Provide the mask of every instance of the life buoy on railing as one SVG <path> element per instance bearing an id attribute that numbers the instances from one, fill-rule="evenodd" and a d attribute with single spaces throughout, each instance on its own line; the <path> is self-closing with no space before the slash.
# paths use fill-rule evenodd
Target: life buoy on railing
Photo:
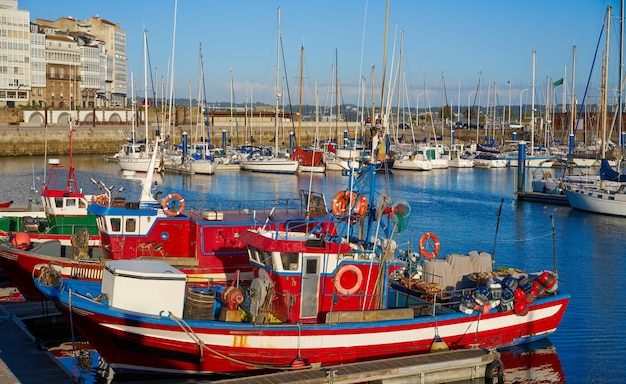
<path id="1" fill-rule="evenodd" d="M 426 258 L 432 258 L 436 257 L 439 252 L 440 248 L 440 243 L 436 235 L 430 232 L 425 232 L 421 237 L 419 243 L 420 253 Z M 428 240 L 432 240 L 434 245 L 432 251 L 426 250 L 426 245 Z"/>
<path id="2" fill-rule="evenodd" d="M 331 205 L 331 210 L 336 216 L 343 215 L 349 215 L 362 216 L 366 215 L 369 207 L 369 203 L 365 195 L 358 195 L 354 192 L 344 190 L 337 193 L 333 198 Z"/>
<path id="3" fill-rule="evenodd" d="M 164 199 L 162 203 L 163 208 L 165 213 L 169 216 L 176 216 L 180 215 L 183 211 L 185 206 L 185 200 L 180 194 L 176 193 L 169 193 Z M 173 209 L 176 204 L 178 205 L 178 209 Z M 172 201 L 170 200 L 175 199 Z"/>
<path id="4" fill-rule="evenodd" d="M 355 206 L 354 210 L 354 214 L 360 216 L 365 216 L 369 207 L 369 204 L 365 195 L 360 195 Z"/>
<path id="5" fill-rule="evenodd" d="M 361 286 L 363 278 L 363 275 L 361 271 L 357 266 L 353 265 L 345 265 L 340 268 L 335 277 L 334 282 L 335 287 L 337 291 L 341 294 L 354 294 Z M 342 277 L 346 272 L 350 272 L 354 273 L 355 277 L 355 284 L 351 287 L 344 287 L 341 282 Z"/>
<path id="6" fill-rule="evenodd" d="M 331 209 L 334 215 L 347 215 L 354 206 L 357 201 L 357 194 L 346 190 L 342 190 L 337 193 L 333 198 L 331 204 Z"/>
<path id="7" fill-rule="evenodd" d="M 100 205 L 104 206 L 108 206 L 110 204 L 106 195 L 99 195 L 95 197 L 95 202 Z"/>

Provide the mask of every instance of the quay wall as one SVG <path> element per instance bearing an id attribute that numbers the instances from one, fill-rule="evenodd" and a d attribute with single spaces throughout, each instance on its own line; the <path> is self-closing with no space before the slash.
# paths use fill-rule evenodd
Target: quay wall
<path id="1" fill-rule="evenodd" d="M 53 125 L 46 127 L 33 124 L 21 124 L 0 126 L 0 156 L 20 156 L 43 155 L 47 151 L 47 155 L 69 155 L 69 125 Z M 73 154 L 94 154 L 113 155 L 130 136 L 131 126 L 110 124 L 102 125 L 84 122 L 73 128 L 72 134 Z M 211 127 L 211 142 L 216 146 L 222 146 L 223 131 L 225 133 L 228 146 L 250 143 L 260 145 L 274 145 L 275 128 L 272 122 L 256 124 L 253 128 L 229 125 Z M 300 127 L 291 128 L 291 125 L 279 128 L 279 145 L 285 147 L 290 145 L 290 132 L 294 132 L 294 141 L 296 145 L 299 132 L 301 146 L 308 146 L 315 141 L 316 124 L 312 122 L 303 122 Z M 344 131 L 348 130 L 350 138 L 355 136 L 356 123 L 343 123 L 338 126 L 334 123 L 318 123 L 317 129 L 319 141 L 339 136 L 339 143 L 342 143 Z M 195 126 L 172 127 L 171 142 L 181 144 L 183 131 L 188 134 L 188 143 L 198 140 L 206 134 Z M 144 138 L 145 127 L 138 127 L 135 135 L 139 139 Z M 418 128 L 416 134 L 420 138 L 426 135 L 423 130 Z M 363 135 L 369 141 L 370 133 L 367 128 Z M 150 127 L 150 138 L 152 141 L 155 129 Z"/>

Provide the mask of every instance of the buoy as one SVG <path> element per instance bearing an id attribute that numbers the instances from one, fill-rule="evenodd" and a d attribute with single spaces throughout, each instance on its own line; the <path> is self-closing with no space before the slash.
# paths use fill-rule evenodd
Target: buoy
<path id="1" fill-rule="evenodd" d="M 522 288 L 519 287 L 515 290 L 514 295 L 514 299 L 516 302 L 520 302 L 525 301 L 526 294 L 525 293 L 522 289 Z"/>
<path id="2" fill-rule="evenodd" d="M 519 301 L 514 304 L 514 309 L 517 315 L 524 316 L 528 313 L 528 306 L 526 302 L 524 301 Z"/>
<path id="3" fill-rule="evenodd" d="M 304 361 L 300 355 L 298 355 L 291 363 L 291 367 L 294 368 L 298 369 L 299 368 L 304 368 L 306 365 Z"/>
<path id="4" fill-rule="evenodd" d="M 21 250 L 26 250 L 30 247 L 31 243 L 30 238 L 28 234 L 23 232 L 16 232 L 13 236 L 11 243 L 13 247 L 18 249 Z"/>
<path id="5" fill-rule="evenodd" d="M 449 349 L 448 345 L 438 335 L 436 335 L 432 343 L 430 348 L 430 352 L 435 352 L 448 351 Z"/>

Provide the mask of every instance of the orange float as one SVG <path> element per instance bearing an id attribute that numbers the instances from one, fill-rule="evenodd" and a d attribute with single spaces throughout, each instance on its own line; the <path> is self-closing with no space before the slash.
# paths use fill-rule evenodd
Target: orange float
<path id="1" fill-rule="evenodd" d="M 169 193 L 165 198 L 162 203 L 163 208 L 165 213 L 169 216 L 176 216 L 180 215 L 183 211 L 185 206 L 185 200 L 180 194 L 176 193 Z M 170 203 L 173 198 L 174 201 L 178 201 L 178 209 L 174 209 L 170 207 Z M 174 204 L 174 202 L 171 203 Z"/>
<path id="2" fill-rule="evenodd" d="M 358 291 L 361 286 L 363 279 L 363 275 L 361 271 L 357 266 L 353 265 L 345 265 L 340 268 L 335 277 L 335 287 L 337 291 L 341 294 L 353 294 Z M 350 272 L 354 273 L 356 279 L 354 285 L 351 287 L 344 287 L 341 282 L 342 277 L 346 272 Z"/>
<path id="3" fill-rule="evenodd" d="M 430 232 L 425 232 L 421 237 L 419 242 L 420 254 L 426 258 L 432 258 L 436 257 L 439 252 L 440 248 L 440 243 L 436 235 Z M 429 252 L 426 249 L 426 243 L 431 239 L 434 244 L 433 250 Z"/>

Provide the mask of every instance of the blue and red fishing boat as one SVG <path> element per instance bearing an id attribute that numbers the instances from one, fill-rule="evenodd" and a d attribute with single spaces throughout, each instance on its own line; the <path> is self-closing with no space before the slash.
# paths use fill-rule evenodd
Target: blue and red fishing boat
<path id="1" fill-rule="evenodd" d="M 390 205 L 387 198 L 374 199 L 353 187 L 336 195 L 326 221 L 307 227 L 305 223 L 297 222 L 274 228 L 251 228 L 239 233 L 238 240 L 245 244 L 254 277 L 249 285 L 236 278 L 227 283 L 190 281 L 186 274 L 168 264 L 152 260 L 120 260 L 107 262 L 102 283 L 56 278 L 52 269 L 36 281 L 37 286 L 68 317 L 76 328 L 117 372 L 146 372 L 166 374 L 189 374 L 240 373 L 267 370 L 297 369 L 429 352 L 433 349 L 498 348 L 544 338 L 556 330 L 568 304 L 569 295 L 559 292 L 557 275 L 549 271 L 528 273 L 513 269 L 493 269 L 491 256 L 483 251 L 438 258 L 424 246 L 425 259 L 419 261 L 421 274 L 412 272 L 404 254 L 398 254 L 393 234 L 403 229 L 410 207 L 403 200 Z"/>

